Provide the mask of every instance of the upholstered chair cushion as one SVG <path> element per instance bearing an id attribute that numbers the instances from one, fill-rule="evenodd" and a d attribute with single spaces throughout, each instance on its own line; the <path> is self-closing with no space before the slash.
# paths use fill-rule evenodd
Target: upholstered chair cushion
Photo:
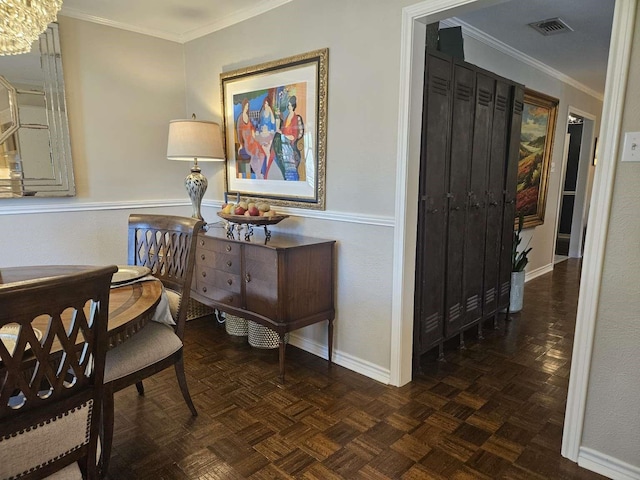
<path id="1" fill-rule="evenodd" d="M 168 299 L 170 312 L 172 317 L 176 322 L 178 318 L 178 311 L 180 304 L 181 297 L 179 293 L 173 290 L 165 289 Z"/>
<path id="2" fill-rule="evenodd" d="M 13 478 L 23 476 L 26 472 L 36 470 L 65 454 L 72 451 L 89 442 L 89 434 L 91 415 L 97 413 L 93 411 L 93 401 L 91 400 L 81 406 L 71 410 L 66 414 L 53 417 L 50 421 L 31 426 L 15 435 L 0 438 L 0 478 Z M 66 472 L 66 476 L 56 476 L 52 478 L 65 479 L 82 478 L 76 462 L 60 471 L 56 475 Z M 78 439 L 83 439 L 82 443 L 78 443 Z"/>
<path id="3" fill-rule="evenodd" d="M 154 322 L 149 322 L 141 330 L 121 344 L 107 352 L 104 381 L 106 383 L 143 369 L 169 356 L 179 350 L 182 346 L 181 340 L 175 333 L 172 327 L 162 323 Z"/>

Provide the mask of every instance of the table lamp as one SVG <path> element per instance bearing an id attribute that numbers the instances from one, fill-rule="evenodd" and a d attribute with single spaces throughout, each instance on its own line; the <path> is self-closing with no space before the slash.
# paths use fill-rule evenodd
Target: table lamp
<path id="1" fill-rule="evenodd" d="M 206 121 L 196 120 L 195 113 L 190 120 L 170 120 L 167 153 L 167 158 L 171 160 L 194 161 L 191 172 L 185 179 L 185 186 L 191 201 L 193 210 L 192 217 L 203 220 L 200 210 L 202 200 L 208 185 L 207 179 L 202 173 L 197 161 L 225 161 L 220 127 L 217 123 Z"/>

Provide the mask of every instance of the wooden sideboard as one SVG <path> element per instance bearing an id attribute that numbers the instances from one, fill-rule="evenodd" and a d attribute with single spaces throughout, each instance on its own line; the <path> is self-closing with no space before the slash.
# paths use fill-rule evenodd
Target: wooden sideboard
<path id="1" fill-rule="evenodd" d="M 334 307 L 334 241 L 297 236 L 275 234 L 268 241 L 259 233 L 251 237 L 251 241 L 243 241 L 227 237 L 223 229 L 215 228 L 199 235 L 197 243 L 196 262 L 192 287 L 192 297 L 196 300 L 224 312 L 251 320 L 275 331 L 279 336 L 279 377 L 284 381 L 285 333 L 325 320 L 328 320 L 328 362 L 332 360 Z"/>

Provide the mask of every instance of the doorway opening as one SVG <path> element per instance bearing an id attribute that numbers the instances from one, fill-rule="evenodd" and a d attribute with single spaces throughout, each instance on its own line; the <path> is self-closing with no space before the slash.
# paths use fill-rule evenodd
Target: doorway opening
<path id="1" fill-rule="evenodd" d="M 422 92 L 423 68 L 416 67 L 424 64 L 424 49 L 419 47 L 426 31 L 426 24 L 441 20 L 457 13 L 457 9 L 500 3 L 500 0 L 480 0 L 476 2 L 465 0 L 448 0 L 435 4 L 427 0 L 403 9 L 401 53 L 400 57 L 401 67 L 399 131 L 396 202 L 396 219 L 394 231 L 394 268 L 391 345 L 391 384 L 403 385 L 411 380 L 413 321 L 411 313 L 413 309 L 415 250 L 417 208 L 412 205 L 411 199 L 417 198 L 417 186 L 409 179 L 417 178 L 420 141 L 420 130 L 415 128 L 421 118 Z M 593 209 L 583 268 L 584 287 L 580 293 L 578 309 L 579 320 L 576 326 L 576 345 L 572 357 L 571 379 L 563 435 L 562 454 L 575 461 L 579 459 L 583 426 L 586 395 L 591 359 L 600 278 L 604 255 L 612 182 L 609 181 L 615 171 L 615 161 L 601 162 L 598 180 L 594 186 L 598 201 L 592 204 Z M 609 63 L 602 115 L 603 120 L 598 147 L 602 158 L 615 158 L 618 151 L 626 81 L 629 73 L 629 53 L 632 44 L 637 0 L 626 2 L 616 1 L 609 55 Z"/>
<path id="2" fill-rule="evenodd" d="M 581 258 L 583 254 L 593 177 L 595 166 L 594 160 L 595 156 L 595 117 L 571 107 L 568 114 L 562 172 L 562 180 L 560 184 L 560 189 L 556 230 L 554 264 L 569 258 Z"/>

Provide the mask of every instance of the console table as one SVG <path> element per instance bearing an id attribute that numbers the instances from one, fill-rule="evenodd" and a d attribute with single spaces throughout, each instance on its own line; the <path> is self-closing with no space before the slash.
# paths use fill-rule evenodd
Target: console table
<path id="1" fill-rule="evenodd" d="M 279 378 L 284 381 L 285 333 L 325 320 L 328 320 L 328 363 L 332 362 L 334 306 L 334 241 L 304 237 L 276 234 L 268 240 L 259 233 L 251 237 L 251 242 L 226 237 L 224 229 L 215 228 L 198 236 L 192 298 L 226 313 L 251 320 L 275 331 L 279 337 Z"/>

